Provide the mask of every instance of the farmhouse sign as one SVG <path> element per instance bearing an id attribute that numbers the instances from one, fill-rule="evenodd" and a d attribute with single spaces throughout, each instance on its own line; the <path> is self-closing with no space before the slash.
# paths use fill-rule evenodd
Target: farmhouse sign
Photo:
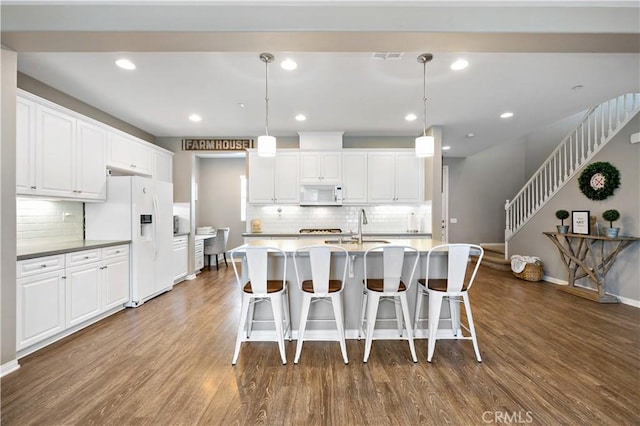
<path id="1" fill-rule="evenodd" d="M 182 139 L 182 151 L 241 151 L 255 147 L 254 146 L 254 139 Z"/>

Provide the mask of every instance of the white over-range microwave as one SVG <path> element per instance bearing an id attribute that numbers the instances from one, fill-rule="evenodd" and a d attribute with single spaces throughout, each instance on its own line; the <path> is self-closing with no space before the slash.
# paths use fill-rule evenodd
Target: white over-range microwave
<path id="1" fill-rule="evenodd" d="M 330 185 L 317 184 L 313 185 L 301 185 L 300 202 L 300 206 L 341 206 L 343 202 L 343 194 L 342 185 Z"/>

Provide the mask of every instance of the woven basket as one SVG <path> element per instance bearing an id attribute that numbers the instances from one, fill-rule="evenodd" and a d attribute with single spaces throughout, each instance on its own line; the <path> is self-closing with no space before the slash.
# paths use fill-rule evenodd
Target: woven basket
<path id="1" fill-rule="evenodd" d="M 529 281 L 541 281 L 543 277 L 543 264 L 541 261 L 537 261 L 534 263 L 527 263 L 523 271 L 519 273 L 513 272 L 514 276 L 521 279 Z"/>

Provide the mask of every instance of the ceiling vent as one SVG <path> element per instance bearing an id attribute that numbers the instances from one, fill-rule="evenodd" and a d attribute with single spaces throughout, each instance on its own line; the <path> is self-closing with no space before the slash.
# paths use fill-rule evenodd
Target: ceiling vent
<path id="1" fill-rule="evenodd" d="M 404 55 L 404 53 L 402 52 L 374 52 L 372 56 L 373 59 L 380 60 L 397 60 L 401 59 Z"/>

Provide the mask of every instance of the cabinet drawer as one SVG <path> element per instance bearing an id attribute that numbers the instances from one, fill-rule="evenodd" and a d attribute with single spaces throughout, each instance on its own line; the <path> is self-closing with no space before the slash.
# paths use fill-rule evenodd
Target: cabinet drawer
<path id="1" fill-rule="evenodd" d="M 66 266 L 68 267 L 86 264 L 98 261 L 101 259 L 101 249 L 92 249 L 83 251 L 70 253 L 66 254 Z"/>
<path id="2" fill-rule="evenodd" d="M 47 272 L 50 272 L 63 269 L 65 265 L 65 257 L 64 253 L 59 255 L 49 256 L 19 261 L 17 263 L 17 274 L 16 278 L 26 277 Z"/>
<path id="3" fill-rule="evenodd" d="M 118 245 L 120 246 L 107 247 L 102 249 L 102 258 L 103 260 L 129 255 L 129 245 Z"/>
<path id="4" fill-rule="evenodd" d="M 182 236 L 178 237 L 174 237 L 173 244 L 175 248 L 177 248 L 187 244 L 188 240 L 188 236 Z"/>

